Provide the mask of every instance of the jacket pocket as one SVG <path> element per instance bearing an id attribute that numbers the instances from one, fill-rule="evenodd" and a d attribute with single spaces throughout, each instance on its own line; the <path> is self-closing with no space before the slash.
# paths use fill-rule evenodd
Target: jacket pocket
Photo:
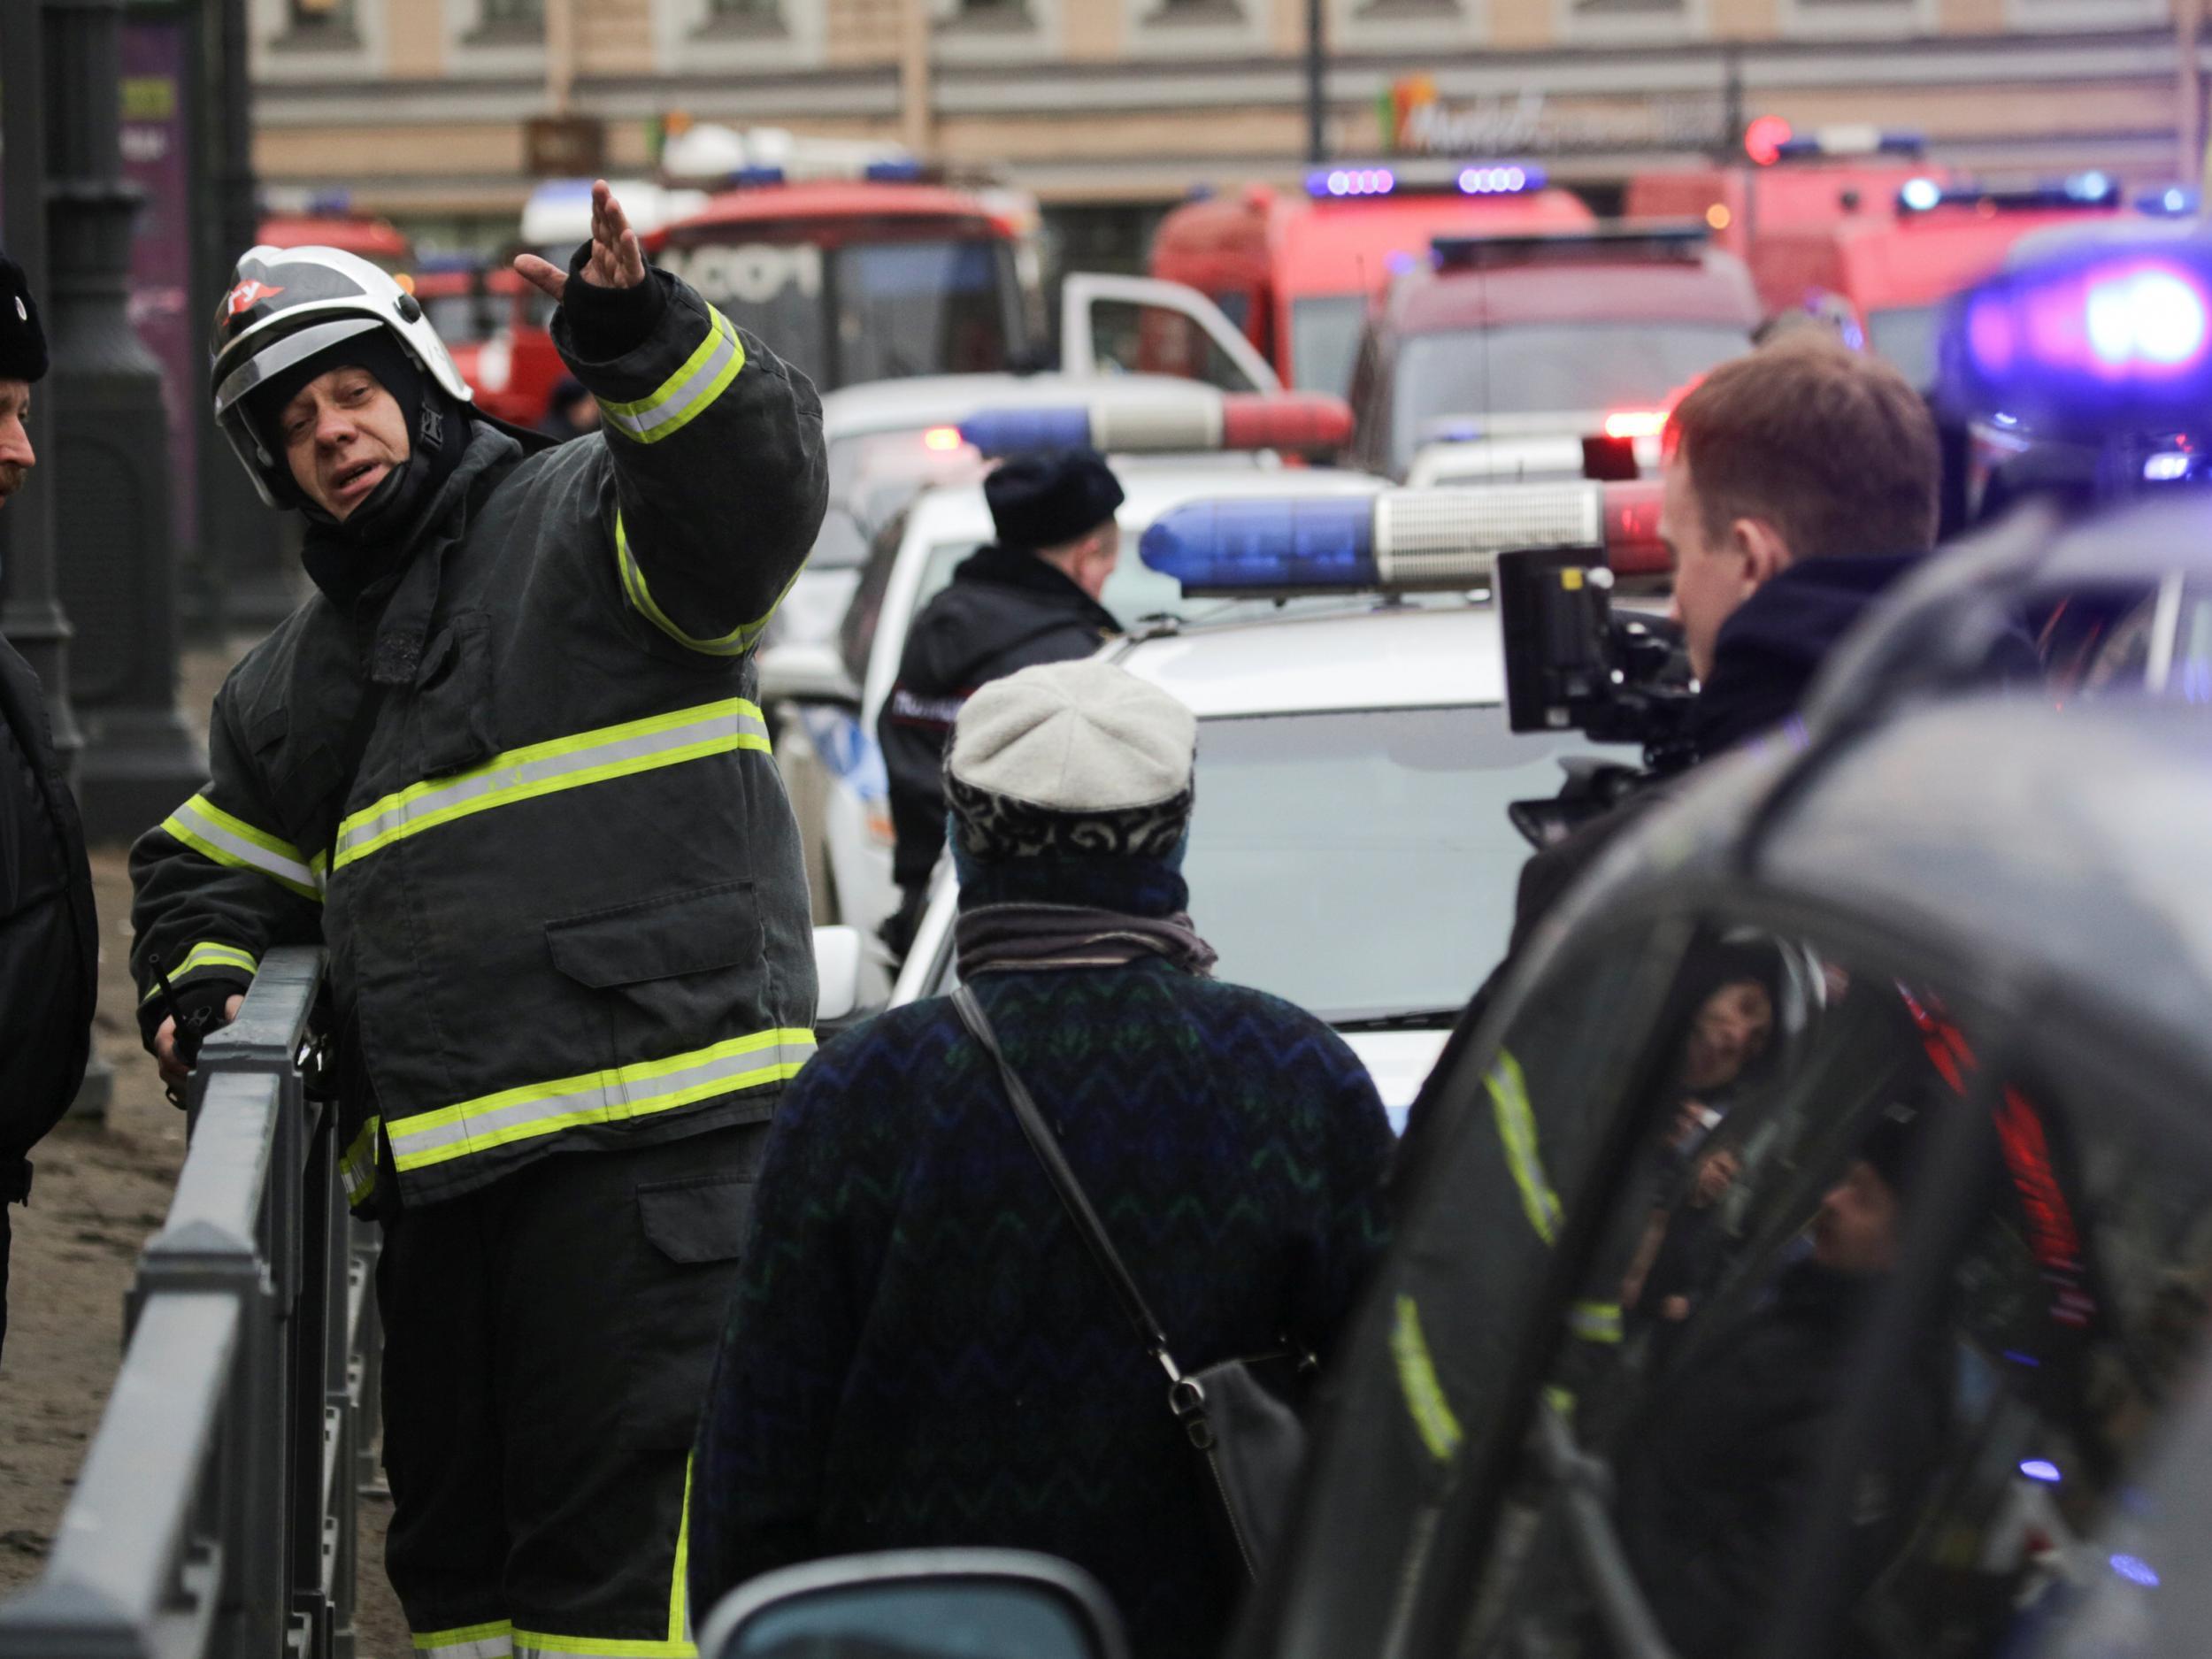
<path id="1" fill-rule="evenodd" d="M 449 626 L 429 641 L 415 684 L 416 730 L 420 776 L 448 776 L 483 763 L 499 751 L 492 710 L 490 621 L 487 612 L 465 611 L 456 614 Z"/>
<path id="2" fill-rule="evenodd" d="M 751 882 L 728 882 L 664 895 L 548 922 L 546 934 L 554 965 L 565 976 L 587 987 L 603 989 L 758 964 L 762 957 L 761 929 Z"/>
<path id="3" fill-rule="evenodd" d="M 649 1270 L 633 1301 L 634 1333 L 625 1427 L 631 1444 L 643 1450 L 677 1450 L 689 1448 L 710 1385 L 751 1218 L 756 1178 L 751 1172 L 722 1171 L 641 1185 L 636 1190 L 637 1215 Z"/>

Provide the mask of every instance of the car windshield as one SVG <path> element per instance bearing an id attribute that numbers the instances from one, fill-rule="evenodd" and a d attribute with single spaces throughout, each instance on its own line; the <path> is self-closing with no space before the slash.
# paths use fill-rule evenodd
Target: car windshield
<path id="1" fill-rule="evenodd" d="M 1393 469 L 1402 473 L 1417 448 L 1455 416 L 1479 422 L 1485 414 L 1571 413 L 1658 406 L 1694 378 L 1748 349 L 1745 331 L 1728 325 L 1634 320 L 1562 322 L 1451 330 L 1408 336 L 1398 348 L 1392 411 Z"/>
<path id="2" fill-rule="evenodd" d="M 1874 311 L 1867 319 L 1872 349 L 1896 367 L 1916 388 L 1927 389 L 1935 379 L 1939 315 L 1936 307 L 1932 305 Z"/>
<path id="3" fill-rule="evenodd" d="M 1149 569 L 1135 555 L 1135 534 L 1125 530 L 1122 552 L 1101 600 L 1126 629 L 1145 618 L 1162 616 L 1188 618 L 1220 606 L 1218 597 L 1187 599 L 1178 580 Z M 956 567 L 984 543 L 966 538 L 939 543 L 932 547 L 914 604 L 916 614 L 949 583 Z"/>
<path id="4" fill-rule="evenodd" d="M 736 322 L 771 343 L 780 357 L 807 373 L 819 388 L 911 375 L 1003 371 L 1023 347 L 1015 272 L 1006 244 L 989 238 L 855 242 L 828 250 L 809 244 L 711 244 L 667 250 L 662 260 Z"/>
<path id="5" fill-rule="evenodd" d="M 1348 388 L 1364 316 L 1364 302 L 1358 295 L 1304 297 L 1294 301 L 1291 307 L 1292 378 L 1295 388 L 1341 396 Z"/>
<path id="6" fill-rule="evenodd" d="M 1562 779 L 1553 740 L 1510 733 L 1503 708 L 1495 705 L 1207 718 L 1201 723 L 1195 809 L 1186 868 L 1196 926 L 1219 953 L 1218 977 L 1271 992 L 1337 1022 L 1460 1009 L 1502 956 L 1509 939 L 1517 874 L 1530 851 L 1506 816 L 1511 802 L 1555 795 Z"/>

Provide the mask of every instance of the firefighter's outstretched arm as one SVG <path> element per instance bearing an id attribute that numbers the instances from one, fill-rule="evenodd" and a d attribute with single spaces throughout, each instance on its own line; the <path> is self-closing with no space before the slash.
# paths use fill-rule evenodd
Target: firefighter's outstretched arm
<path id="1" fill-rule="evenodd" d="M 268 949 L 320 941 L 324 858 L 288 841 L 232 727 L 227 697 L 218 695 L 211 724 L 209 783 L 135 841 L 129 858 L 134 889 L 132 972 L 139 992 L 141 1031 L 150 1050 L 175 1001 L 190 1005 L 205 1000 L 220 1012 L 228 995 L 247 989 Z"/>
<path id="2" fill-rule="evenodd" d="M 827 487 L 819 400 L 810 383 L 673 276 L 648 267 L 620 207 L 603 180 L 594 186 L 593 242 L 579 250 L 566 273 L 532 255 L 517 258 L 517 272 L 560 303 L 553 335 L 572 372 L 598 401 L 616 487 L 615 554 L 626 601 L 660 631 L 687 649 L 717 657 L 750 651 L 808 554 L 825 511 Z"/>

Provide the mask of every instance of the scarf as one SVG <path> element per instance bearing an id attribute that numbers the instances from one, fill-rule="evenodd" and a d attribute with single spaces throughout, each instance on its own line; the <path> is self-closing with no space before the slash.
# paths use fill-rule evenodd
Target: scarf
<path id="1" fill-rule="evenodd" d="M 1149 958 L 1161 958 L 1177 970 L 1208 978 L 1218 956 L 1182 911 L 1157 918 L 1089 906 L 1031 902 L 987 904 L 963 910 L 956 921 L 955 934 L 960 973 L 964 980 L 991 972 L 1024 972 L 1122 966 Z"/>

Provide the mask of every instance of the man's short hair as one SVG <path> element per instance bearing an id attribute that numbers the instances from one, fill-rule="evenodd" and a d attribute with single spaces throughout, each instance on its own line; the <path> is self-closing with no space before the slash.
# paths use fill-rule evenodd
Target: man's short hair
<path id="1" fill-rule="evenodd" d="M 1715 369 L 1675 407 L 1668 426 L 1668 449 L 1686 460 L 1701 503 L 1707 538 L 1717 543 L 1738 518 L 1763 518 L 1779 531 L 1793 558 L 1924 551 L 1933 545 L 1938 523 L 1941 461 L 1937 430 L 1925 403 L 1895 367 L 1805 330 Z"/>

